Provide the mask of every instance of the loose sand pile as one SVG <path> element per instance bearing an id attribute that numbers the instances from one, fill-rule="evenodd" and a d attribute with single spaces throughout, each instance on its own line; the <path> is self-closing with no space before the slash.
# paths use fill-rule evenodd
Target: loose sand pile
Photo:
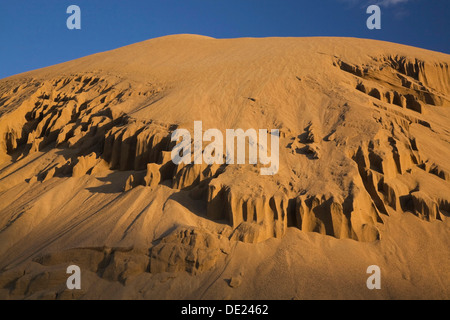
<path id="1" fill-rule="evenodd" d="M 176 35 L 156 39 L 0 80 L 0 297 L 4 299 L 26 298 L 39 299 L 103 298 L 200 299 L 424 298 L 450 299 L 450 161 L 450 55 L 379 41 L 342 38 L 283 38 L 219 40 L 202 36 Z M 177 128 L 193 129 L 194 121 L 202 120 L 204 129 L 280 129 L 280 169 L 275 176 L 260 176 L 260 165 L 175 165 L 171 160 L 171 133 Z M 66 268 L 73 263 L 82 268 L 82 290 L 66 289 Z M 378 264 L 382 273 L 382 290 L 368 290 L 366 268 Z"/>

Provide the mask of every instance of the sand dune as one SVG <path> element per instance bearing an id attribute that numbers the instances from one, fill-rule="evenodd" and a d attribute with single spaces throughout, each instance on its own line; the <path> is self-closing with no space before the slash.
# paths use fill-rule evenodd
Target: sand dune
<path id="1" fill-rule="evenodd" d="M 450 299 L 450 225 L 450 55 L 380 41 L 344 38 L 315 38 L 217 39 L 193 35 L 176 35 L 151 40 L 0 80 L 0 297 L 6 299 L 138 298 L 161 299 L 267 299 L 364 298 L 391 299 L 418 298 Z M 194 121 L 202 120 L 204 129 L 261 128 L 281 130 L 279 172 L 272 176 L 259 175 L 259 165 L 175 165 L 171 160 L 171 133 L 178 128 L 193 130 Z M 66 267 L 72 263 L 82 267 L 82 289 L 73 291 L 66 289 Z M 366 268 L 374 263 L 382 269 L 382 290 L 368 290 Z"/>

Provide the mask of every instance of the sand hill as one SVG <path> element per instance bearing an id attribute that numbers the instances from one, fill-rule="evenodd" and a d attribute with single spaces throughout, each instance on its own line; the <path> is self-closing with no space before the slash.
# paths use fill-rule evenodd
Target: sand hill
<path id="1" fill-rule="evenodd" d="M 269 299 L 366 298 L 386 299 L 423 298 L 450 299 L 450 284 L 450 88 L 449 55 L 386 42 L 344 38 L 311 38 L 217 39 L 192 35 L 178 35 L 159 38 L 0 80 L 0 297 L 4 299 L 140 298 L 153 299 Z M 202 120 L 204 129 L 253 128 L 280 129 L 280 171 L 274 176 L 261 176 L 257 165 L 174 165 L 170 156 L 174 144 L 169 137 L 176 128 L 192 129 L 194 121 Z M 73 291 L 66 289 L 66 268 L 73 263 L 82 269 L 82 289 Z M 374 264 L 382 269 L 382 290 L 368 290 L 366 268 Z"/>

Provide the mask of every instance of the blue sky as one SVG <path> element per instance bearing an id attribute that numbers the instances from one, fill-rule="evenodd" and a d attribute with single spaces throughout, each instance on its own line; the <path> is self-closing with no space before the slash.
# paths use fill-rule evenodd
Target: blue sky
<path id="1" fill-rule="evenodd" d="M 411 45 L 441 52 L 450 53 L 450 0 L 261 0 L 60 0 L 0 0 L 0 78 L 27 71 L 67 61 L 98 52 L 112 49 L 148 39 L 171 34 L 184 33 L 201 34 L 217 38 L 291 36 L 297 37 L 314 36 L 340 36 L 377 39 Z M 366 26 L 367 17 L 366 8 L 371 4 L 379 4 L 382 11 L 382 30 L 368 30 Z M 66 21 L 69 16 L 66 12 L 67 7 L 73 4 L 81 8 L 82 30 L 67 30 Z"/>

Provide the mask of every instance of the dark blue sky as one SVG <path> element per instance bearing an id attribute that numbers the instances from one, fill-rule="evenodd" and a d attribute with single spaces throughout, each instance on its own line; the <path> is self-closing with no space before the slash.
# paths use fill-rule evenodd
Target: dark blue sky
<path id="1" fill-rule="evenodd" d="M 69 0 L 0 0 L 0 78 L 27 71 L 67 61 L 98 52 L 112 49 L 148 39 L 170 34 L 185 33 L 200 34 L 218 38 L 290 36 L 300 37 L 311 36 L 341 36 L 378 39 L 410 45 L 447 53 L 450 53 L 450 0 L 261 0 Z M 367 5 L 381 3 L 382 15 L 382 30 L 367 30 L 366 21 L 369 16 L 366 12 Z M 81 8 L 82 30 L 67 30 L 66 21 L 69 16 L 66 12 L 67 7 L 74 4 Z"/>

